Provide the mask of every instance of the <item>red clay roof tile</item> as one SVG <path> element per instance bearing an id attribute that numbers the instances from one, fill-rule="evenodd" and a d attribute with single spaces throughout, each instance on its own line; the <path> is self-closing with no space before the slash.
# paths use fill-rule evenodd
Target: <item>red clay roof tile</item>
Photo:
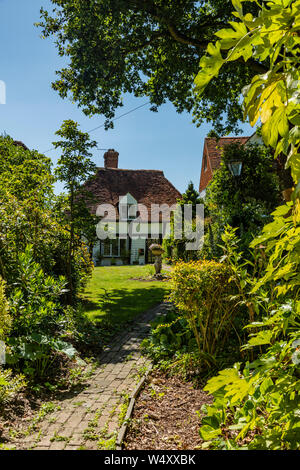
<path id="1" fill-rule="evenodd" d="M 151 204 L 166 204 L 170 206 L 176 203 L 177 199 L 182 197 L 180 193 L 170 182 L 164 175 L 163 171 L 155 170 L 136 170 L 109 168 L 98 168 L 95 176 L 89 179 L 83 186 L 84 190 L 89 191 L 94 197 L 95 201 L 88 205 L 92 213 L 96 213 L 97 207 L 101 204 L 112 204 L 116 209 L 118 206 L 119 198 L 125 196 L 128 192 L 134 197 L 139 204 L 143 204 L 147 209 L 150 217 Z"/>

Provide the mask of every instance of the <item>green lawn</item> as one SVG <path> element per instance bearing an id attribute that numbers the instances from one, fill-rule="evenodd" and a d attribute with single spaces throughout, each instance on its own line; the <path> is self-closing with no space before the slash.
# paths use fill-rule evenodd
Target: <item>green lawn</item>
<path id="1" fill-rule="evenodd" d="M 139 278 L 148 276 L 153 273 L 154 268 L 150 265 L 144 266 L 124 266 L 96 267 L 83 295 L 83 303 L 85 312 L 89 318 L 109 330 L 116 329 L 126 322 L 131 320 L 137 315 L 161 302 L 165 296 L 169 291 L 169 282 L 131 280 L 131 278 Z"/>

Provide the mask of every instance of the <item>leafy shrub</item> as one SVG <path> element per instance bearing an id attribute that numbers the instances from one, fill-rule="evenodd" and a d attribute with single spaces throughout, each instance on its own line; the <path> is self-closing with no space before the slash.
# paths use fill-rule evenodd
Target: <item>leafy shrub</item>
<path id="1" fill-rule="evenodd" d="M 260 236 L 253 240 L 251 244 L 252 248 L 264 247 L 268 262 L 265 272 L 254 289 L 256 293 L 260 287 L 271 282 L 276 282 L 274 289 L 277 295 L 290 295 L 297 296 L 300 284 L 300 203 L 297 199 L 294 203 L 292 201 L 280 206 L 272 213 L 273 221 L 265 226 Z"/>
<path id="2" fill-rule="evenodd" d="M 46 332 L 50 330 L 53 319 L 57 316 L 60 305 L 60 297 L 64 291 L 65 281 L 63 277 L 56 279 L 45 274 L 38 263 L 33 260 L 32 251 L 32 246 L 28 245 L 24 253 L 18 254 L 18 262 L 16 270 L 16 276 L 11 295 L 9 299 L 11 308 L 11 313 L 13 320 L 13 332 L 18 335 L 26 334 L 33 331 L 41 331 Z"/>
<path id="3" fill-rule="evenodd" d="M 167 313 L 151 322 L 151 331 L 149 337 L 142 342 L 142 347 L 151 357 L 155 361 L 159 361 L 173 357 L 179 351 L 183 353 L 194 350 L 195 348 L 195 340 L 191 329 L 188 324 L 187 320 L 182 316 L 178 315 L 175 309 L 167 311 Z"/>
<path id="4" fill-rule="evenodd" d="M 297 311 L 284 308 L 276 313 L 277 321 L 281 317 L 279 332 L 287 322 L 296 316 L 298 329 L 296 333 L 289 333 L 284 340 L 276 341 L 267 351 L 251 364 L 247 363 L 244 367 L 239 363 L 232 368 L 223 370 L 215 377 L 210 379 L 204 390 L 212 394 L 215 399 L 213 405 L 205 409 L 207 416 L 202 419 L 201 436 L 211 445 L 216 448 L 237 448 L 278 450 L 291 449 L 300 449 L 300 423 L 299 414 L 300 398 L 299 394 L 300 386 L 300 358 L 299 349 L 300 341 L 299 326 L 300 301 L 294 307 Z M 265 345 L 271 342 L 272 330 L 262 330 L 249 341 L 248 347 Z M 269 318 L 263 325 L 271 324 L 275 320 Z"/>
<path id="5" fill-rule="evenodd" d="M 0 367 L 0 406 L 6 403 L 14 397 L 18 391 L 25 387 L 26 383 L 23 375 L 17 375 L 13 376 L 11 370 L 2 370 Z"/>
<path id="6" fill-rule="evenodd" d="M 9 305 L 7 300 L 5 296 L 5 283 L 0 276 L 0 340 L 4 340 L 9 332 L 11 327 L 11 324 L 12 320 L 9 311 Z"/>
<path id="7" fill-rule="evenodd" d="M 83 306 L 77 303 L 76 308 L 69 306 L 65 308 L 57 323 L 59 330 L 60 337 L 72 343 L 75 347 L 78 350 L 86 356 L 96 356 L 103 348 L 102 337 L 103 331 L 85 315 Z"/>
<path id="8" fill-rule="evenodd" d="M 299 254 L 300 238 L 299 225 L 300 221 L 299 200 L 280 207 L 273 213 L 274 220 L 263 229 L 262 235 L 252 242 L 252 247 L 260 247 L 267 260 L 266 267 L 250 293 L 252 297 L 257 296 L 263 288 L 269 293 L 269 309 L 261 320 L 248 324 L 249 338 L 243 349 L 259 348 L 264 351 L 254 362 L 243 365 L 239 363 L 232 368 L 221 371 L 218 376 L 210 379 L 205 389 L 214 395 L 214 404 L 207 408 L 207 416 L 203 419 L 200 434 L 204 439 L 209 441 L 208 445 L 217 448 L 231 448 L 268 449 L 273 450 L 300 449 L 300 421 L 299 417 L 300 395 L 300 356 L 299 352 L 300 340 L 299 264 L 300 259 Z"/>
<path id="9" fill-rule="evenodd" d="M 25 374 L 34 378 L 46 376 L 49 368 L 55 359 L 54 352 L 62 353 L 70 358 L 74 358 L 77 352 L 71 345 L 57 338 L 43 335 L 37 333 L 33 333 L 30 335 L 13 338 L 8 339 L 9 353 L 7 356 L 7 362 L 11 364 L 18 364 Z"/>
<path id="10" fill-rule="evenodd" d="M 214 358 L 222 349 L 228 336 L 231 332 L 236 311 L 235 304 L 230 298 L 235 291 L 235 287 L 230 278 L 232 272 L 227 265 L 212 261 L 198 261 L 186 263 L 182 262 L 176 264 L 171 274 L 171 299 L 180 312 L 186 319 L 194 334 L 200 354 L 202 354 L 203 360 L 209 364 L 215 360 Z"/>

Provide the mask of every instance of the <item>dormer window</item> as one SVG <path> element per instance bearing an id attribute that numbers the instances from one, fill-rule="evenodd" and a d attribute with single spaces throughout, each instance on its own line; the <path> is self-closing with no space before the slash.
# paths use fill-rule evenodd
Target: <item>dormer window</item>
<path id="1" fill-rule="evenodd" d="M 205 172 L 207 169 L 207 157 L 205 154 L 203 162 L 203 168 Z"/>
<path id="2" fill-rule="evenodd" d="M 119 201 L 119 212 L 120 220 L 122 221 L 133 220 L 137 218 L 138 210 L 138 206 L 137 202 L 129 192 L 125 196 L 120 198 Z"/>
<path id="3" fill-rule="evenodd" d="M 131 204 L 127 206 L 128 208 L 128 212 L 127 214 L 128 220 L 133 220 L 137 218 L 137 204 Z"/>

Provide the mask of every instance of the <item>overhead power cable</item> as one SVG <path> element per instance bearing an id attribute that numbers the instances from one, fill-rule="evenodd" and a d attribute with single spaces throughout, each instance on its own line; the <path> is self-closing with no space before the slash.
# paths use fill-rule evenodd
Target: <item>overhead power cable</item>
<path id="1" fill-rule="evenodd" d="M 111 120 L 113 122 L 114 122 L 122 118 L 147 105 L 150 104 L 150 101 L 147 102 L 132 109 L 126 112 L 119 116 L 118 116 Z M 90 133 L 89 134 L 101 128 L 105 127 L 105 122 L 100 125 L 86 132 Z M 55 148 L 53 147 L 41 153 L 45 154 L 48 153 L 51 151 L 55 150 Z M 107 149 L 99 149 L 97 146 L 98 150 L 109 150 Z"/>

